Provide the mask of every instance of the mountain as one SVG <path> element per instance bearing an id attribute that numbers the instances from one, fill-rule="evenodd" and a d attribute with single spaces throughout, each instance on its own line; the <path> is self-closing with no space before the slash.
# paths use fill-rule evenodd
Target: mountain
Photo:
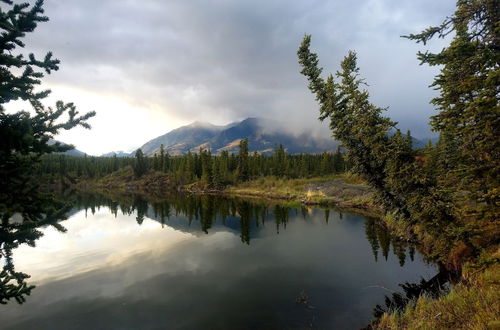
<path id="1" fill-rule="evenodd" d="M 57 153 L 59 154 L 71 156 L 80 156 L 82 157 L 86 155 L 86 153 L 81 151 L 77 149 L 72 149 L 61 153 Z M 63 146 L 67 144 L 66 143 L 56 140 L 52 139 L 49 139 L 48 144 L 51 145 L 56 144 L 54 143 L 58 142 Z"/>
<path id="2" fill-rule="evenodd" d="M 116 154 L 116 157 L 130 157 L 131 155 L 131 153 L 129 153 L 122 151 L 113 151 L 101 155 L 100 157 L 114 157 Z"/>
<path id="3" fill-rule="evenodd" d="M 207 123 L 196 122 L 186 126 L 175 129 L 144 144 L 141 148 L 145 154 L 150 155 L 159 152 L 159 147 L 163 144 L 166 152 L 173 155 L 183 154 L 189 151 L 196 152 L 201 148 L 211 150 L 213 154 L 220 154 L 224 149 L 232 153 L 237 153 L 239 149 L 239 141 L 245 138 L 249 138 L 249 148 L 251 152 L 255 151 L 265 153 L 272 153 L 276 145 L 281 143 L 286 148 L 288 152 L 293 154 L 300 153 L 320 153 L 324 151 L 335 151 L 339 143 L 330 139 L 320 138 L 316 138 L 309 134 L 305 133 L 294 135 L 278 127 L 275 122 L 258 118 L 247 118 L 247 119 L 224 126 L 218 126 Z"/>
<path id="4" fill-rule="evenodd" d="M 86 155 L 87 154 L 77 149 L 72 149 L 67 151 L 62 153 L 62 154 L 72 156 L 77 156 L 82 157 Z"/>
<path id="5" fill-rule="evenodd" d="M 145 155 L 152 154 L 160 148 L 161 144 L 164 144 L 165 150 L 172 154 L 182 154 L 194 149 L 211 139 L 218 133 L 226 128 L 226 126 L 218 126 L 207 123 L 197 122 L 192 123 L 192 124 L 175 129 L 144 144 L 141 149 Z"/>

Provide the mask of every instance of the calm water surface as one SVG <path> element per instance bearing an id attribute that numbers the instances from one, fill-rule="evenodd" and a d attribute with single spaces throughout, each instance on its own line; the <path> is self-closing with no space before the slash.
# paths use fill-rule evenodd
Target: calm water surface
<path id="1" fill-rule="evenodd" d="M 396 242 L 371 219 L 359 215 L 315 208 L 292 208 L 249 201 L 208 196 L 201 197 L 175 196 L 167 200 L 153 202 L 138 198 L 120 200 L 88 195 L 72 197 L 75 206 L 67 220 L 60 222 L 68 230 L 64 234 L 51 227 L 41 229 L 44 234 L 35 247 L 21 246 L 12 252 L 16 270 L 31 274 L 30 283 L 37 285 L 24 304 L 20 305 L 13 301 L 0 307 L 0 328 L 5 329 L 292 329 L 299 328 L 328 329 L 357 329 L 371 321 L 374 305 L 383 303 L 387 290 L 398 290 L 399 283 L 432 277 L 437 271 L 434 266 L 426 264 L 416 249 Z"/>

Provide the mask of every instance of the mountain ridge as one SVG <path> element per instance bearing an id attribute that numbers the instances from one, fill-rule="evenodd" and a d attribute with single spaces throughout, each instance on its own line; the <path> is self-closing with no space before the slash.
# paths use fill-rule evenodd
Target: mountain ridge
<path id="1" fill-rule="evenodd" d="M 239 140 L 249 138 L 249 152 L 272 153 L 276 145 L 282 144 L 290 154 L 305 153 L 320 153 L 326 151 L 334 152 L 340 143 L 331 139 L 315 138 L 311 134 L 303 133 L 296 135 L 292 134 L 281 128 L 273 121 L 250 117 L 224 126 L 219 126 L 203 122 L 197 122 L 177 128 L 167 133 L 157 137 L 145 143 L 140 149 L 147 155 L 152 155 L 159 152 L 160 147 L 163 143 L 165 151 L 172 155 L 178 155 L 190 152 L 196 152 L 200 149 L 210 149 L 213 154 L 218 154 L 226 150 L 231 153 L 237 153 L 239 149 Z"/>

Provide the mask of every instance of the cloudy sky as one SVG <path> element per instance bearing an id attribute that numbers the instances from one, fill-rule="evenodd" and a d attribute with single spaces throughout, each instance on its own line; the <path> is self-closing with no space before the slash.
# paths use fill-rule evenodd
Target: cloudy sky
<path id="1" fill-rule="evenodd" d="M 74 102 L 81 111 L 96 110 L 97 116 L 91 120 L 92 131 L 77 129 L 60 135 L 58 139 L 76 145 L 78 149 L 96 155 L 113 150 L 129 150 L 176 127 L 198 120 L 224 124 L 251 116 L 276 119 L 285 122 L 291 129 L 328 132 L 325 126 L 317 123 L 318 107 L 308 90 L 305 78 L 299 74 L 296 51 L 305 33 L 313 35 L 312 47 L 318 54 L 325 72 L 335 72 L 342 57 L 350 50 L 357 50 L 362 74 L 367 80 L 374 104 L 389 108 L 388 114 L 404 129 L 411 129 L 416 137 L 428 136 L 428 118 L 434 111 L 428 101 L 436 93 L 427 87 L 437 72 L 435 68 L 419 66 L 415 53 L 425 48 L 399 36 L 439 23 L 454 10 L 454 0 L 269 0 L 263 1 L 209 0 L 45 0 L 45 7 L 49 22 L 40 24 L 36 31 L 26 39 L 26 50 L 41 56 L 50 49 L 61 62 L 60 70 L 45 78 L 44 85 L 53 91 L 48 104 L 58 99 Z M 444 41 L 435 41 L 429 47 L 440 50 Z"/>

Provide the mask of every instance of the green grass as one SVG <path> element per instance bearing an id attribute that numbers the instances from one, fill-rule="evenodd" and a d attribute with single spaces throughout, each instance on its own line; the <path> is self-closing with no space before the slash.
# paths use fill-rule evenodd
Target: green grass
<path id="1" fill-rule="evenodd" d="M 356 175 L 349 173 L 342 173 L 342 174 L 296 179 L 287 179 L 271 176 L 263 177 L 250 181 L 227 187 L 224 191 L 230 195 L 251 196 L 256 196 L 264 198 L 291 200 L 308 204 L 313 204 L 323 206 L 330 206 L 335 205 L 341 207 L 372 210 L 378 212 L 378 207 L 373 202 L 372 195 L 366 191 L 366 186 L 362 180 Z M 326 182 L 332 183 L 322 186 L 320 185 Z M 315 185 L 320 186 L 316 189 Z"/>
<path id="2" fill-rule="evenodd" d="M 451 289 L 450 293 L 438 299 L 433 299 L 423 296 L 405 309 L 402 313 L 394 312 L 384 314 L 375 328 L 380 329 L 494 329 L 500 329 L 500 264 L 496 263 L 484 269 L 477 269 L 473 264 L 465 265 L 464 270 L 463 281 Z M 497 261 L 500 254 L 497 249 L 495 255 Z"/>
<path id="3" fill-rule="evenodd" d="M 272 176 L 263 177 L 250 181 L 242 183 L 226 188 L 227 192 L 253 195 L 257 195 L 265 197 L 277 197 L 293 199 L 305 197 L 307 186 L 313 183 L 333 180 L 340 177 L 336 175 L 329 176 L 303 179 L 285 179 Z"/>

